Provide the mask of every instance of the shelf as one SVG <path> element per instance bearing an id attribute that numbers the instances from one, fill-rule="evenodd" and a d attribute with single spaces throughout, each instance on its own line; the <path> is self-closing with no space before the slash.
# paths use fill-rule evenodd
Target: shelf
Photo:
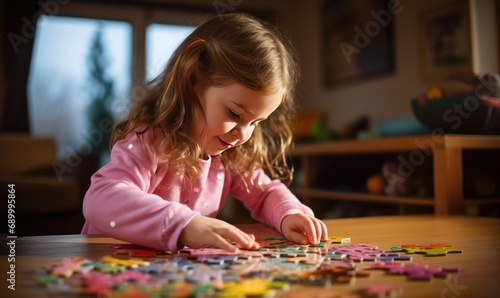
<path id="1" fill-rule="evenodd" d="M 500 204 L 500 198 L 468 198 L 464 200 L 463 204 L 466 205 L 495 205 Z"/>
<path id="2" fill-rule="evenodd" d="M 291 157 L 300 164 L 303 177 L 300 186 L 291 190 L 305 201 L 311 203 L 314 199 L 325 200 L 339 200 L 372 202 L 408 205 L 431 206 L 436 214 L 462 214 L 466 205 L 489 205 L 500 204 L 500 198 L 470 198 L 464 196 L 464 171 L 468 171 L 464 166 L 464 155 L 471 151 L 500 150 L 500 136 L 492 135 L 460 135 L 456 134 L 442 135 L 419 135 L 399 137 L 391 137 L 363 140 L 347 140 L 318 143 L 297 144 L 290 153 Z M 342 156 L 355 155 L 356 160 L 360 154 L 368 160 L 376 161 L 384 154 L 404 154 L 403 159 L 398 159 L 401 165 L 403 161 L 414 169 L 427 170 L 426 166 L 431 163 L 432 179 L 433 194 L 431 198 L 409 197 L 400 197 L 381 195 L 373 195 L 361 192 L 347 192 L 331 191 L 317 188 L 320 174 L 327 172 L 325 168 L 330 166 L 328 157 Z M 484 162 L 491 162 L 495 166 L 500 160 L 488 158 L 488 154 L 480 155 Z M 424 163 L 428 157 L 429 163 Z"/>
<path id="3" fill-rule="evenodd" d="M 291 152 L 291 156 L 302 156 L 306 155 L 310 156 L 317 155 L 348 154 L 364 153 L 385 152 L 409 151 L 408 150 L 418 149 L 418 140 L 414 137 L 403 137 L 399 138 L 386 138 L 362 140 L 354 140 L 338 141 L 319 143 L 301 144 L 296 146 Z M 419 138 L 424 139 L 421 135 Z M 428 139 L 431 136 L 427 136 Z"/>
<path id="4" fill-rule="evenodd" d="M 374 195 L 365 193 L 345 192 L 332 191 L 315 189 L 295 188 L 290 189 L 298 196 L 311 197 L 318 199 L 344 200 L 353 201 L 375 202 L 380 203 L 389 203 L 409 205 L 432 206 L 435 204 L 432 198 L 423 197 L 419 198 L 413 197 L 399 197 L 383 195 Z"/>
<path id="5" fill-rule="evenodd" d="M 466 149 L 496 149 L 500 148 L 500 140 L 499 136 L 467 135 L 419 135 L 407 137 L 388 137 L 375 139 L 336 141 L 320 143 L 300 144 L 295 147 L 291 152 L 291 156 L 305 156 L 341 154 L 356 154 L 361 153 L 392 152 L 418 150 L 432 150 L 438 148 L 446 148 L 451 149 L 455 148 Z"/>

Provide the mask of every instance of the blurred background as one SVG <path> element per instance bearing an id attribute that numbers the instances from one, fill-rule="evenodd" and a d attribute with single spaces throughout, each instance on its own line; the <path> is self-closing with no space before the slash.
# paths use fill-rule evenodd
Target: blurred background
<path id="1" fill-rule="evenodd" d="M 108 138 L 112 123 L 125 113 L 130 103 L 144 92 L 144 82 L 153 78 L 162 70 L 176 46 L 198 25 L 208 18 L 230 12 L 246 12 L 276 24 L 288 36 L 296 47 L 302 74 L 298 87 L 299 117 L 296 127 L 298 143 L 430 133 L 430 129 L 416 119 L 411 100 L 437 86 L 442 91 L 459 92 L 468 78 L 484 73 L 498 73 L 500 66 L 499 48 L 500 0 L 433 0 L 413 1 L 357 0 L 353 1 L 247 0 L 122 0 L 85 1 L 81 0 L 3 1 L 0 7 L 2 32 L 0 88 L 1 182 L 6 185 L 15 182 L 17 187 L 19 215 L 19 235 L 78 233 L 82 223 L 81 201 L 90 181 L 90 175 L 109 159 Z M 385 207 L 346 213 L 356 206 L 334 208 L 323 216 L 338 217 L 396 212 L 391 208 Z M 241 206 L 230 200 L 221 216 L 233 222 L 252 220 L 242 215 Z M 358 171 L 355 167 L 346 174 L 355 176 Z M 493 183 L 499 188 L 498 176 L 493 176 Z"/>

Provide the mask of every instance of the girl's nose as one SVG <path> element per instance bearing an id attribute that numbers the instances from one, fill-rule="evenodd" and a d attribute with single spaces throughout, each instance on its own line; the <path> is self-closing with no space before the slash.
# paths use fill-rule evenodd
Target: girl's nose
<path id="1" fill-rule="evenodd" d="M 231 134 L 240 140 L 246 140 L 250 137 L 252 133 L 252 127 L 251 129 L 250 125 L 237 125 L 231 130 Z"/>

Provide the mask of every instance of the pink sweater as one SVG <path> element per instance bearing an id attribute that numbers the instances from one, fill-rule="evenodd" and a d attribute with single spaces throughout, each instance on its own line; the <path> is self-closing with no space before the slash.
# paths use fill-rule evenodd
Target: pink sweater
<path id="1" fill-rule="evenodd" d="M 200 159 L 201 173 L 199 178 L 186 187 L 182 187 L 176 180 L 179 176 L 168 169 L 168 161 L 160 160 L 154 152 L 143 147 L 135 133 L 131 133 L 114 145 L 111 152 L 111 161 L 92 176 L 91 185 L 84 198 L 83 211 L 86 221 L 81 234 L 105 234 L 118 239 L 161 250 L 176 252 L 178 239 L 182 230 L 192 218 L 198 214 L 216 218 L 229 194 L 240 200 L 251 212 L 252 217 L 266 224 L 275 227 L 279 232 L 282 219 L 289 214 L 298 213 L 314 214 L 309 207 L 304 205 L 278 180 L 271 180 L 261 168 L 252 174 L 257 182 L 255 186 L 248 182 L 251 191 L 249 193 L 226 168 L 218 157 L 211 157 L 207 160 Z M 151 138 L 149 131 L 143 139 Z"/>

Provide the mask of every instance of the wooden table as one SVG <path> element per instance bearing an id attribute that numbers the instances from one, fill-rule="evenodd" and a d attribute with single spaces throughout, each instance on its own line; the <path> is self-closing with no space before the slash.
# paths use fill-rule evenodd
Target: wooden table
<path id="1" fill-rule="evenodd" d="M 376 245 L 381 249 L 386 249 L 406 243 L 424 244 L 437 243 L 450 243 L 454 247 L 463 249 L 463 253 L 436 257 L 428 257 L 421 255 L 414 255 L 412 262 L 420 264 L 424 263 L 437 266 L 459 266 L 465 270 L 464 276 L 459 278 L 459 274 L 453 274 L 448 280 L 436 279 L 432 281 L 408 281 L 405 276 L 386 276 L 383 271 L 371 271 L 368 278 L 357 278 L 350 284 L 335 284 L 328 288 L 311 286 L 295 285 L 281 297 L 357 297 L 357 290 L 363 285 L 384 283 L 399 287 L 403 290 L 402 297 L 498 297 L 500 290 L 500 219 L 494 218 L 468 217 L 451 215 L 402 215 L 392 216 L 326 220 L 331 236 L 349 236 L 352 244 L 364 243 Z M 48 297 L 46 290 L 36 285 L 37 271 L 46 266 L 64 257 L 81 256 L 91 259 L 114 253 L 110 245 L 123 242 L 104 236 L 67 235 L 61 236 L 20 237 L 15 240 L 16 292 L 7 289 L 6 273 L 9 269 L 8 256 L 9 252 L 8 241 L 13 239 L 2 239 L 0 269 L 2 276 L 0 280 L 0 297 Z M 248 232 L 254 233 L 257 238 L 277 234 L 273 229 L 257 224 L 246 224 L 238 226 Z M 358 269 L 369 268 L 371 262 L 358 263 Z"/>

